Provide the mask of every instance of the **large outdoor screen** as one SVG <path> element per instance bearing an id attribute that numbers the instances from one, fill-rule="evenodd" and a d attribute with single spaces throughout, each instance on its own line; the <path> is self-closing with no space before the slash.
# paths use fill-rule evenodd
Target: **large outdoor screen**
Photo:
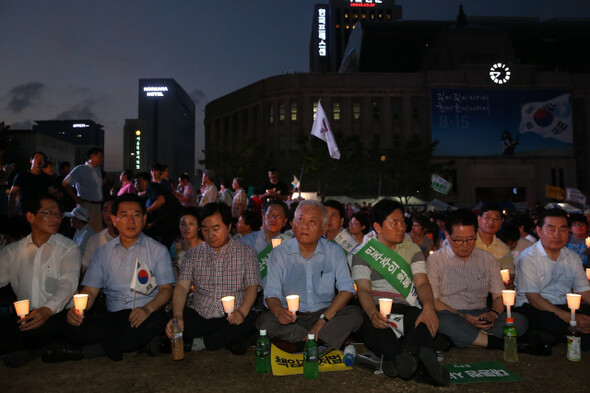
<path id="1" fill-rule="evenodd" d="M 431 106 L 432 140 L 438 142 L 434 154 L 438 156 L 520 156 L 573 155 L 573 134 L 571 96 L 570 91 L 558 90 L 431 89 Z"/>

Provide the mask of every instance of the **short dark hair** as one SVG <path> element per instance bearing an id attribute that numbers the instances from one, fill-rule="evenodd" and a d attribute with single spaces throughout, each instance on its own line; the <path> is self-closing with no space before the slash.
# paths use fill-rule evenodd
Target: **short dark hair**
<path id="1" fill-rule="evenodd" d="M 224 224 L 229 227 L 232 221 L 231 210 L 225 203 L 219 202 L 212 202 L 205 205 L 200 211 L 200 221 L 198 222 L 203 222 L 206 218 L 214 215 L 217 213 L 219 213 Z"/>
<path id="2" fill-rule="evenodd" d="M 189 180 L 189 175 L 187 173 L 183 173 L 180 175 L 180 179 L 182 180 L 186 180 L 189 181 L 190 179 Z"/>
<path id="3" fill-rule="evenodd" d="M 505 243 L 509 241 L 518 241 L 520 238 L 520 231 L 516 223 L 512 222 L 504 224 L 496 234 L 499 239 Z"/>
<path id="4" fill-rule="evenodd" d="M 503 215 L 503 210 L 500 206 L 500 205 L 493 203 L 484 203 L 480 209 L 479 210 L 478 214 L 481 218 L 482 215 L 488 211 L 498 211 L 500 214 L 502 218 Z"/>
<path id="5" fill-rule="evenodd" d="M 95 147 L 92 147 L 87 150 L 87 158 L 89 158 L 93 155 L 100 153 L 104 154 L 104 152 L 102 148 L 97 146 L 93 146 Z"/>
<path id="6" fill-rule="evenodd" d="M 148 181 L 146 182 L 151 182 L 152 180 L 152 179 L 151 175 L 147 172 L 138 172 L 140 173 L 136 173 L 134 176 L 135 179 L 142 179 Z"/>
<path id="7" fill-rule="evenodd" d="M 47 161 L 47 157 L 46 154 L 40 151 L 36 151 L 32 153 L 31 152 L 30 159 L 31 160 L 33 160 L 35 155 L 39 154 L 43 156 L 44 161 Z"/>
<path id="8" fill-rule="evenodd" d="M 71 167 L 71 165 L 69 161 L 60 161 L 58 167 L 59 170 L 65 169 L 65 167 Z"/>
<path id="9" fill-rule="evenodd" d="M 140 206 L 143 215 L 147 214 L 146 213 L 146 207 L 145 200 L 137 195 L 127 193 L 115 198 L 111 207 L 111 215 L 116 216 L 118 212 L 118 208 L 120 203 L 127 202 L 138 203 Z"/>
<path id="10" fill-rule="evenodd" d="M 377 223 L 382 225 L 386 218 L 396 210 L 401 210 L 402 214 L 404 213 L 404 206 L 399 202 L 389 199 L 383 199 L 370 208 L 370 215 L 371 223 Z"/>
<path id="11" fill-rule="evenodd" d="M 571 213 L 568 220 L 568 224 L 570 227 L 573 223 L 580 222 L 586 225 L 587 226 L 589 225 L 587 217 L 584 214 L 580 213 Z"/>
<path id="12" fill-rule="evenodd" d="M 282 201 L 277 199 L 273 199 L 267 202 L 266 202 L 263 208 L 263 214 L 267 214 L 266 213 L 270 207 L 274 205 L 278 206 L 283 209 L 284 214 L 287 219 L 289 215 L 289 210 L 287 205 Z"/>
<path id="13" fill-rule="evenodd" d="M 429 227 L 430 222 L 429 221 L 425 216 L 421 215 L 417 215 L 412 218 L 412 223 L 415 222 L 425 229 L 428 229 Z"/>
<path id="14" fill-rule="evenodd" d="M 245 224 L 249 226 L 253 231 L 257 231 L 261 229 L 262 224 L 260 216 L 257 215 L 251 211 L 246 210 L 248 211 L 243 211 L 241 215 Z"/>
<path id="15" fill-rule="evenodd" d="M 370 225 L 369 218 L 365 213 L 357 212 L 352 215 L 351 219 L 354 218 L 361 223 L 361 227 L 365 226 L 365 229 L 362 229 L 363 234 L 367 234 L 370 230 Z"/>
<path id="16" fill-rule="evenodd" d="M 336 200 L 328 200 L 323 202 L 326 207 L 330 207 L 337 210 L 339 212 L 340 218 L 344 218 L 346 216 L 346 212 L 345 207 L 342 203 Z"/>
<path id="17" fill-rule="evenodd" d="M 197 221 L 200 226 L 200 224 L 199 209 L 195 207 L 191 206 L 181 209 L 179 216 L 179 220 L 184 216 L 189 215 L 194 217 Z"/>
<path id="18" fill-rule="evenodd" d="M 132 171 L 128 169 L 124 169 L 122 172 L 122 174 L 126 176 L 126 177 L 130 182 L 133 178 L 133 173 Z"/>
<path id="19" fill-rule="evenodd" d="M 44 194 L 34 195 L 29 196 L 23 199 L 22 209 L 24 213 L 33 213 L 35 216 L 41 207 L 41 200 L 51 200 L 55 202 L 59 205 L 59 203 L 56 197 L 52 195 L 47 193 L 42 193 Z"/>
<path id="20" fill-rule="evenodd" d="M 235 181 L 242 189 L 244 186 L 244 181 L 242 177 L 236 177 L 232 180 Z"/>
<path id="21" fill-rule="evenodd" d="M 478 224 L 476 216 L 473 212 L 467 209 L 458 209 L 447 214 L 446 220 L 446 224 L 445 228 L 447 232 L 451 235 L 453 230 L 453 226 L 457 225 L 466 226 L 473 226 L 476 233 L 478 229 Z"/>
<path id="22" fill-rule="evenodd" d="M 545 209 L 541 211 L 538 217 L 537 224 L 537 225 L 540 229 L 545 223 L 545 218 L 548 217 L 561 217 L 565 218 L 567 223 L 568 217 L 568 215 L 566 211 L 562 209 L 558 208 L 553 208 L 549 209 Z M 569 227 L 569 223 L 568 221 L 568 225 Z"/>

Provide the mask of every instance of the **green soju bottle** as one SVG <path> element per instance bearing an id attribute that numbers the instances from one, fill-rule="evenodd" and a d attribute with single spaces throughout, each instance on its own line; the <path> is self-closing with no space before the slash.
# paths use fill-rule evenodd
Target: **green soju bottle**
<path id="1" fill-rule="evenodd" d="M 260 330 L 260 334 L 257 340 L 256 345 L 256 350 L 255 369 L 256 373 L 266 373 L 270 372 L 271 368 L 271 354 L 270 356 L 271 345 L 265 330 Z"/>
<path id="2" fill-rule="evenodd" d="M 504 350 L 503 357 L 506 362 L 518 362 L 517 343 L 517 332 L 516 327 L 514 324 L 514 318 L 507 318 L 506 323 L 503 328 L 504 344 Z"/>
<path id="3" fill-rule="evenodd" d="M 314 334 L 308 334 L 308 340 L 306 344 L 305 343 L 303 374 L 305 379 L 316 379 L 318 376 L 318 347 L 315 338 Z"/>

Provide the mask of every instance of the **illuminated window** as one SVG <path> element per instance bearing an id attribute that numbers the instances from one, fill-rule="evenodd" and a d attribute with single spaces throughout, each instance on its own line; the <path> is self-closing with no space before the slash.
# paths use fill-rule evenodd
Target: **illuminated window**
<path id="1" fill-rule="evenodd" d="M 361 105 L 359 101 L 354 101 L 353 104 L 353 120 L 358 120 L 360 119 L 361 111 Z"/>
<path id="2" fill-rule="evenodd" d="M 295 121 L 297 120 L 298 112 L 298 107 L 297 102 L 291 102 L 290 107 L 290 115 L 291 121 Z"/>
<path id="3" fill-rule="evenodd" d="M 361 16 L 361 20 L 366 20 L 367 18 L 367 17 L 366 13 L 362 13 Z"/>
<path id="4" fill-rule="evenodd" d="M 354 13 L 353 16 L 353 20 L 358 20 L 359 16 L 357 13 Z"/>
<path id="5" fill-rule="evenodd" d="M 280 103 L 279 106 L 279 121 L 284 121 L 285 119 L 285 107 L 283 103 Z"/>
<path id="6" fill-rule="evenodd" d="M 334 121 L 336 121 L 340 120 L 341 110 L 340 103 L 338 102 L 334 102 L 333 105 L 333 117 Z"/>

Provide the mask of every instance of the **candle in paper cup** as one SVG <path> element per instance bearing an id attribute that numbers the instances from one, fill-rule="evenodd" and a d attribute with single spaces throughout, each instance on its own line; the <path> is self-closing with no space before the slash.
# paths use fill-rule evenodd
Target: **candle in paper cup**
<path id="1" fill-rule="evenodd" d="M 379 304 L 380 312 L 383 316 L 387 317 L 391 312 L 391 311 L 393 300 L 388 298 L 380 298 L 379 300 Z"/>
<path id="2" fill-rule="evenodd" d="M 286 299 L 289 311 L 294 315 L 298 311 L 299 307 L 299 295 L 289 295 L 285 297 L 287 298 Z"/>
<path id="3" fill-rule="evenodd" d="M 74 306 L 77 312 L 83 317 L 83 313 L 87 306 L 88 298 L 88 294 L 78 294 L 74 295 Z"/>
<path id="4" fill-rule="evenodd" d="M 225 313 L 230 314 L 234 311 L 235 303 L 235 297 L 233 296 L 226 296 L 221 299 Z"/>
<path id="5" fill-rule="evenodd" d="M 281 245 L 282 241 L 281 239 L 271 239 L 273 248 L 277 247 L 277 246 Z"/>
<path id="6" fill-rule="evenodd" d="M 581 296 L 582 295 L 578 294 L 569 293 L 565 296 L 567 296 L 567 301 L 568 307 L 572 310 L 577 310 L 580 308 Z"/>
<path id="7" fill-rule="evenodd" d="M 590 268 L 586 268 L 586 276 L 589 281 L 590 279 Z"/>
<path id="8" fill-rule="evenodd" d="M 515 290 L 502 290 L 502 294 L 503 304 L 507 306 L 513 306 L 515 302 Z"/>
<path id="9" fill-rule="evenodd" d="M 21 319 L 28 315 L 30 306 L 29 303 L 29 299 L 25 299 L 25 300 L 16 301 L 15 300 L 14 305 L 16 312 L 16 313 Z"/>
<path id="10" fill-rule="evenodd" d="M 503 269 L 500 271 L 502 278 L 502 279 L 504 283 L 508 283 L 510 280 L 510 278 L 509 269 Z"/>
<path id="11" fill-rule="evenodd" d="M 589 249 L 590 247 L 590 237 L 587 237 L 585 240 L 585 244 Z"/>

